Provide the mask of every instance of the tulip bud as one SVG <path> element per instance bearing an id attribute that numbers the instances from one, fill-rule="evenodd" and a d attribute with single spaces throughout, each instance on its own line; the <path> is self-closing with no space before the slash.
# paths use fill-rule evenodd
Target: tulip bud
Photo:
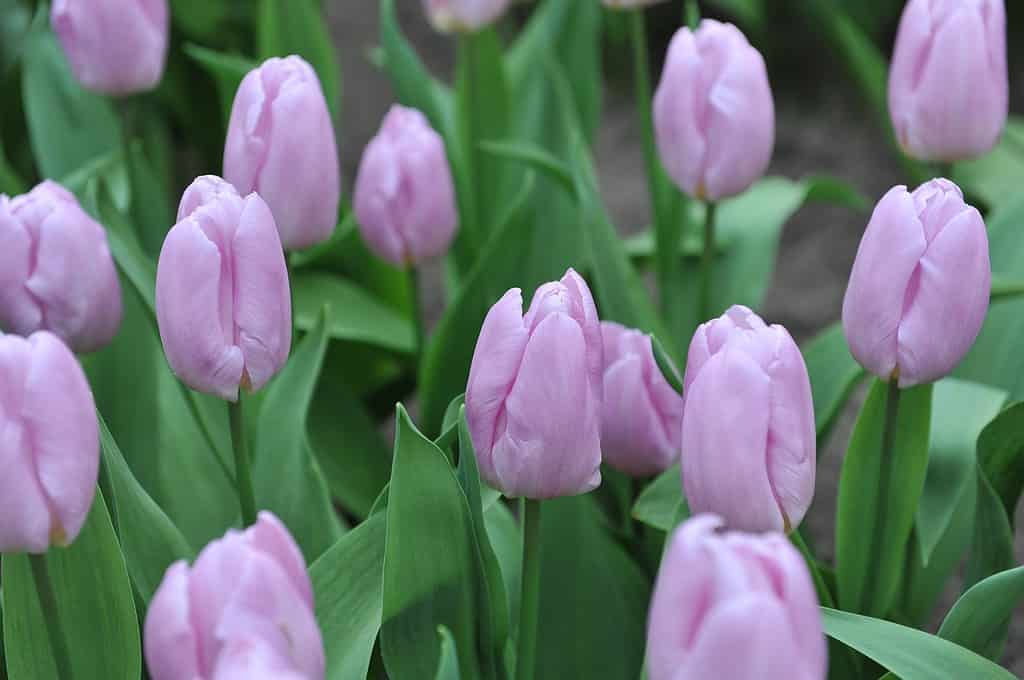
<path id="1" fill-rule="evenodd" d="M 224 154 L 224 176 L 242 195 L 257 191 L 271 208 L 285 248 L 291 250 L 305 248 L 327 240 L 336 226 L 340 199 L 340 175 L 337 146 L 331 116 L 316 73 L 308 63 L 297 55 L 284 58 L 271 58 L 247 74 L 240 84 L 233 103 Z"/>
<path id="2" fill-rule="evenodd" d="M 24 552 L 45 553 L 51 545 L 67 546 L 77 538 L 91 507 L 97 482 L 99 462 L 99 433 L 93 397 L 82 369 L 69 349 L 53 334 L 41 330 L 27 339 L 12 335 L 0 336 L 0 459 L 4 468 L 0 478 L 0 553 Z"/>
<path id="3" fill-rule="evenodd" d="M 160 82 L 164 69 L 169 37 L 169 12 L 166 0 L 54 0 L 51 10 L 51 24 L 62 46 L 77 80 L 87 89 L 110 95 L 127 95 L 152 89 Z"/>
<path id="4" fill-rule="evenodd" d="M 498 20 L 511 4 L 511 0 L 424 0 L 424 7 L 430 21 L 436 30 L 444 33 L 477 31 Z"/>
<path id="5" fill-rule="evenodd" d="M 905 186 L 894 187 L 877 204 L 859 246 L 843 304 L 842 323 L 852 355 L 869 371 L 885 381 L 897 377 L 901 388 L 934 381 L 950 373 L 969 350 L 981 329 L 988 307 L 991 284 L 991 269 L 986 228 L 980 212 L 964 202 L 961 190 L 946 179 L 934 179 L 909 192 Z"/>
<path id="6" fill-rule="evenodd" d="M 682 474 L 687 499 L 693 513 L 711 512 L 722 516 L 730 527 L 746 531 L 789 531 L 798 526 L 811 503 L 814 491 L 816 466 L 816 434 L 810 381 L 803 357 L 789 333 L 781 325 L 767 325 L 747 307 L 733 306 L 722 317 L 700 325 L 691 342 L 684 381 L 684 411 L 682 431 Z"/>
<path id="7" fill-rule="evenodd" d="M 37 330 L 48 330 L 59 336 L 76 352 L 92 352 L 109 343 L 118 331 L 122 316 L 121 290 L 103 227 L 84 212 L 72 194 L 55 182 L 45 181 L 28 193 L 11 200 L 0 194 L 0 329 L 26 336 Z"/>
<path id="8" fill-rule="evenodd" d="M 227 680 L 236 678 L 306 680 L 324 680 L 325 660 L 322 638 L 314 615 L 313 591 L 302 554 L 285 527 L 269 512 L 260 512 L 257 523 L 243 532 L 232 530 L 203 549 L 192 568 L 182 561 L 171 565 L 150 604 L 144 627 L 144 644 L 147 666 L 152 680 Z"/>
<path id="9" fill-rule="evenodd" d="M 704 19 L 695 33 L 685 27 L 678 30 L 670 44 L 662 76 L 653 101 L 653 114 L 658 150 L 667 173 L 682 190 L 693 197 L 714 201 L 741 193 L 763 175 L 769 164 L 774 144 L 774 104 L 763 57 L 734 25 Z"/>
<path id="10" fill-rule="evenodd" d="M 889 108 L 898 140 L 908 154 L 922 160 L 952 162 L 982 155 L 994 147 L 1004 127 L 1008 113 L 1008 80 L 1005 9 L 1003 0 L 910 0 L 905 7 L 899 27 L 889 78 Z"/>
<path id="11" fill-rule="evenodd" d="M 488 311 L 479 336 L 472 361 L 466 395 L 466 415 L 482 478 L 509 497 L 541 499 L 582 494 L 600 485 L 600 415 L 602 398 L 602 340 L 596 307 L 585 281 L 571 268 L 560 281 L 547 283 L 537 289 L 526 315 L 522 314 L 521 289 L 511 289 Z"/>
<path id="12" fill-rule="evenodd" d="M 388 113 L 378 134 L 370 141 L 361 160 L 355 188 L 355 211 L 364 241 L 379 257 L 399 266 L 441 255 L 447 250 L 454 235 L 458 220 L 452 179 L 443 141 L 419 111 L 395 105 Z"/>
<path id="13" fill-rule="evenodd" d="M 711 514 L 692 518 L 675 531 L 662 561 L 654 589 L 648 621 L 647 667 L 649 680 L 727 679 L 732 680 L 760 680 L 779 678 L 799 680 L 824 680 L 827 674 L 827 651 L 815 589 L 804 560 L 792 545 L 780 534 L 753 535 L 721 532 L 724 522 Z"/>
<path id="14" fill-rule="evenodd" d="M 662 472 L 673 464 L 679 456 L 683 403 L 682 397 L 668 384 L 655 361 L 650 336 L 612 322 L 601 322 L 604 351 L 604 397 L 602 414 L 601 439 L 604 461 L 627 474 L 638 477 L 646 477 Z"/>
<path id="15" fill-rule="evenodd" d="M 291 307 L 288 274 L 274 219 L 265 202 L 255 192 L 242 199 L 233 186 L 212 175 L 196 179 L 181 198 L 177 224 L 169 231 L 160 254 L 156 284 L 156 308 L 161 338 L 169 364 L 179 378 L 195 390 L 215 394 L 227 400 L 237 400 L 239 386 L 255 392 L 283 367 L 291 346 Z"/>

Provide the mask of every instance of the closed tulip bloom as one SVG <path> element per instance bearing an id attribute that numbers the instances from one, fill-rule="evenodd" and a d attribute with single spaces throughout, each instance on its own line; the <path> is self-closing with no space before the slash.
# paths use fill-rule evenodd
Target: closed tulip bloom
<path id="1" fill-rule="evenodd" d="M 969 350 L 981 329 L 988 307 L 991 285 L 991 270 L 986 228 L 980 212 L 964 202 L 962 192 L 953 182 L 937 178 L 910 192 L 903 186 L 894 187 L 878 202 L 859 246 L 843 304 L 842 322 L 851 353 L 866 369 L 883 380 L 898 378 L 900 388 L 935 381 L 948 374 Z"/>
<path id="2" fill-rule="evenodd" d="M 594 302 L 585 281 L 571 268 L 560 281 L 547 283 L 537 289 L 526 315 L 522 315 L 522 295 L 518 287 L 507 292 L 489 311 L 483 323 L 472 361 L 466 395 L 466 415 L 481 474 L 488 483 L 508 496 L 541 499 L 585 493 L 599 485 L 601 454 L 600 427 L 603 358 L 601 331 Z"/>
<path id="3" fill-rule="evenodd" d="M 235 401 L 240 386 L 255 392 L 285 365 L 291 345 L 291 304 L 287 270 L 274 219 L 265 202 L 256 193 L 242 198 L 232 186 L 218 177 L 206 176 L 196 179 L 181 198 L 177 224 L 169 231 L 160 254 L 156 284 L 156 304 L 160 333 L 168 362 L 177 376 L 193 389 Z"/>
<path id="4" fill-rule="evenodd" d="M 164 69 L 169 37 L 169 13 L 167 0 L 54 0 L 51 10 L 51 23 L 78 81 L 87 89 L 110 95 L 126 95 L 153 89 L 161 80 Z"/>
<path id="5" fill-rule="evenodd" d="M 28 552 L 45 553 L 51 545 L 67 546 L 77 538 L 91 508 L 97 483 L 99 460 L 99 433 L 93 397 L 82 369 L 69 349 L 53 334 L 41 330 L 27 339 L 12 335 L 0 336 L 0 470 L 0 553 Z"/>
<path id="6" fill-rule="evenodd" d="M 470 32 L 479 30 L 496 21 L 503 15 L 511 3 L 511 0 L 423 0 L 425 10 L 430 21 L 436 30 L 446 33 L 457 32 Z"/>
<path id="7" fill-rule="evenodd" d="M 682 190 L 694 197 L 715 201 L 741 193 L 763 175 L 768 166 L 774 146 L 774 104 L 763 57 L 734 25 L 704 19 L 695 33 L 685 27 L 678 30 L 670 44 L 662 76 L 654 98 L 653 114 L 658 150 L 667 173 Z"/>
<path id="8" fill-rule="evenodd" d="M 655 361 L 650 337 L 638 331 L 626 328 L 614 322 L 601 322 L 605 366 L 603 383 L 604 395 L 601 431 L 602 450 L 605 462 L 632 476 L 647 477 L 663 471 L 675 463 L 679 455 L 683 404 L 682 397 L 668 384 Z"/>
<path id="9" fill-rule="evenodd" d="M 84 212 L 72 194 L 55 182 L 45 181 L 28 193 L 13 199 L 0 195 L 0 330 L 26 335 L 38 330 L 48 330 L 59 336 L 76 352 L 91 352 L 108 344 L 118 331 L 122 316 L 122 303 L 120 286 L 103 227 Z"/>
<path id="10" fill-rule="evenodd" d="M 798 680 L 824 680 L 827 674 L 827 651 L 816 594 L 804 559 L 781 534 L 753 535 L 721 532 L 724 522 L 711 514 L 692 518 L 675 531 L 662 561 L 652 597 L 648 625 L 647 667 L 649 680 L 763 680 L 779 678 Z"/>
<path id="11" fill-rule="evenodd" d="M 284 58 L 271 58 L 245 76 L 236 93 L 230 119 L 224 155 L 224 176 L 242 195 L 257 191 L 271 208 L 280 234 L 280 239 L 286 249 L 302 249 L 327 240 L 336 226 L 340 199 L 340 175 L 337 146 L 331 116 L 317 75 L 310 65 L 297 55 Z"/>
<path id="12" fill-rule="evenodd" d="M 458 220 L 452 178 L 443 140 L 430 126 L 427 120 L 419 111 L 396 105 L 388 113 L 377 136 L 371 140 L 362 157 L 355 186 L 355 211 L 364 241 L 380 257 L 399 267 L 441 255 L 446 252 L 454 236 Z"/>
<path id="13" fill-rule="evenodd" d="M 910 0 L 905 7 L 898 31 L 889 80 L 889 109 L 898 140 L 908 154 L 922 160 L 950 162 L 979 156 L 993 148 L 1001 134 L 1008 115 L 1008 80 L 1005 9 L 1003 0 Z"/>
<path id="14" fill-rule="evenodd" d="M 789 333 L 780 325 L 769 325 L 745 306 L 733 306 L 721 317 L 701 325 L 691 341 L 684 380 L 685 399 L 682 432 L 682 474 L 687 499 L 693 513 L 709 512 L 722 516 L 730 527 L 745 531 L 789 531 L 799 525 L 812 501 L 815 483 L 816 459 L 815 421 L 809 377 L 803 357 Z"/>
<path id="15" fill-rule="evenodd" d="M 257 523 L 243 532 L 233 530 L 204 548 L 191 568 L 183 560 L 170 566 L 152 600 L 144 625 L 144 648 L 148 671 L 153 680 L 232 680 L 251 679 L 324 680 L 325 660 L 322 638 L 314 615 L 313 591 L 302 554 L 283 524 L 270 512 L 260 512 Z"/>

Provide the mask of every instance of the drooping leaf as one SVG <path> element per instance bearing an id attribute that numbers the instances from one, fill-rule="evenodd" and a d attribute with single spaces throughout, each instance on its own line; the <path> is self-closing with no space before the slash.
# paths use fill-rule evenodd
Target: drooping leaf
<path id="1" fill-rule="evenodd" d="M 1017 567 L 990 576 L 971 587 L 959 598 L 945 618 L 939 631 L 938 635 L 997 662 L 1005 643 L 1007 630 L 1012 614 L 1024 601 L 1024 567 Z"/>

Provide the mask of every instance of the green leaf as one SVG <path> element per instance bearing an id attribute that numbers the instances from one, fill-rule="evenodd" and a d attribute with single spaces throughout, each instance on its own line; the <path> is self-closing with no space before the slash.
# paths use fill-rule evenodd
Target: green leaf
<path id="1" fill-rule="evenodd" d="M 296 54 L 302 57 L 312 65 L 319 77 L 325 97 L 332 114 L 336 119 L 340 107 L 341 87 L 341 75 L 336 52 L 327 29 L 327 24 L 321 8 L 311 0 L 260 0 L 257 36 L 258 51 L 262 59 L 273 57 L 283 57 Z"/>
<path id="2" fill-rule="evenodd" d="M 438 631 L 441 641 L 441 646 L 440 659 L 437 672 L 435 676 L 435 680 L 459 680 L 461 676 L 459 669 L 455 641 L 450 631 L 444 626 L 439 626 Z"/>
<path id="3" fill-rule="evenodd" d="M 446 457 L 436 446 L 417 431 L 404 409 L 398 405 L 394 461 L 387 508 L 387 536 L 384 561 L 383 620 L 380 638 L 382 656 L 389 676 L 399 678 L 432 677 L 440 661 L 435 629 L 442 624 L 448 627 L 456 639 L 461 671 L 468 677 L 479 677 L 474 669 L 482 668 L 476 636 L 478 615 L 487 615 L 476 578 L 480 567 L 475 548 L 472 520 L 466 498 Z"/>
<path id="4" fill-rule="evenodd" d="M 543 148 L 527 142 L 507 141 L 486 141 L 480 143 L 480 148 L 487 153 L 497 157 L 515 161 L 525 164 L 558 183 L 569 195 L 575 195 L 575 184 L 571 170 L 558 158 Z"/>
<path id="5" fill-rule="evenodd" d="M 978 159 L 957 163 L 954 168 L 953 177 L 969 195 L 979 197 L 990 206 L 999 206 L 1019 196 L 1019 188 L 1024 182 L 1024 117 L 1012 115 L 1008 121 L 1001 140 L 994 150 Z"/>
<path id="6" fill-rule="evenodd" d="M 327 273 L 317 272 L 298 274 L 292 281 L 295 304 L 295 317 L 297 328 L 309 332 L 316 324 L 322 309 L 325 305 L 331 309 L 330 322 L 327 330 L 330 338 L 365 343 L 404 354 L 412 354 L 415 349 L 415 332 L 410 320 L 396 312 L 393 308 L 381 303 L 359 287 L 344 279 Z"/>
<path id="7" fill-rule="evenodd" d="M 541 580 L 537 638 L 537 680 L 562 680 L 566 678 L 601 678 L 605 680 L 634 680 L 642 664 L 650 586 L 647 577 L 622 546 L 614 540 L 592 495 L 544 500 L 541 513 Z"/>
<path id="8" fill-rule="evenodd" d="M 343 536 L 309 568 L 315 596 L 317 620 L 322 631 L 327 659 L 326 680 L 365 680 L 377 635 L 381 625 L 384 551 L 386 526 L 384 514 L 378 514 L 370 518 Z"/>
<path id="9" fill-rule="evenodd" d="M 686 514 L 682 485 L 680 466 L 676 464 L 659 475 L 645 487 L 635 502 L 632 511 L 632 517 L 652 527 L 668 532 L 672 530 Z"/>
<path id="10" fill-rule="evenodd" d="M 85 525 L 75 542 L 67 549 L 53 549 L 45 556 L 59 608 L 58 614 L 65 634 L 76 679 L 139 680 L 142 668 L 138 621 L 127 570 L 101 493 L 97 493 Z M 7 669 L 10 680 L 38 680 L 58 677 L 27 554 L 4 554 L 2 558 L 4 629 Z"/>
<path id="11" fill-rule="evenodd" d="M 970 588 L 959 598 L 945 618 L 938 633 L 942 637 L 996 661 L 1000 655 L 1006 639 L 1007 630 L 1014 611 L 1024 600 L 1024 566 L 993 574 Z"/>
<path id="12" fill-rule="evenodd" d="M 185 54 L 202 66 L 213 79 L 219 96 L 225 128 L 230 118 L 236 92 L 242 80 L 248 72 L 259 65 L 246 58 L 232 54 L 225 54 L 191 43 L 186 43 L 183 49 Z"/>
<path id="13" fill-rule="evenodd" d="M 933 551 L 952 520 L 952 515 L 966 489 L 975 483 L 976 454 L 977 444 L 983 429 L 1000 412 L 1008 397 L 1004 391 L 983 385 L 952 379 L 946 379 L 938 382 L 934 390 L 928 465 L 924 488 L 917 508 L 916 531 L 922 550 L 923 563 L 927 565 Z"/>
<path id="14" fill-rule="evenodd" d="M 223 25 L 230 16 L 231 4 L 225 0 L 170 0 L 170 5 L 173 23 L 190 36 L 206 39 L 217 37 L 218 33 L 223 29 Z"/>
<path id="15" fill-rule="evenodd" d="M 653 354 L 658 367 L 666 381 L 678 394 L 683 395 L 684 389 L 682 379 L 675 365 L 661 341 L 654 335 L 650 333 Z"/>
<path id="16" fill-rule="evenodd" d="M 1012 568 L 1016 563 L 1014 552 L 1014 537 L 1010 521 L 984 470 L 979 465 L 977 477 L 978 486 L 973 541 L 964 577 L 964 587 L 966 588 L 996 573 Z"/>
<path id="17" fill-rule="evenodd" d="M 273 511 L 289 528 L 309 563 L 313 561 L 335 542 L 342 532 L 342 526 L 333 508 L 324 477 L 307 441 L 307 417 L 327 345 L 327 314 L 324 310 L 317 324 L 296 348 L 282 372 L 269 384 L 261 407 L 253 468 L 253 481 L 258 507 Z"/>
<path id="18" fill-rule="evenodd" d="M 971 651 L 938 637 L 887 621 L 822 607 L 824 629 L 827 635 L 860 652 L 891 671 L 902 680 L 1008 680 L 1014 678 L 1013 674 Z"/>
<path id="19" fill-rule="evenodd" d="M 992 484 L 994 490 L 1002 501 L 1007 517 L 1013 518 L 1024 487 L 1024 403 L 1016 403 L 1009 407 L 989 423 L 981 433 L 977 445 L 978 461 Z"/>
<path id="20" fill-rule="evenodd" d="M 3 140 L 0 138 L 0 192 L 12 196 L 24 193 L 28 190 L 27 186 L 7 160 L 3 150 Z"/>
<path id="21" fill-rule="evenodd" d="M 893 449 L 888 460 L 882 460 L 883 440 L 888 401 L 889 384 L 875 379 L 855 426 L 841 471 L 836 528 L 836 557 L 839 603 L 846 610 L 886 615 L 894 602 L 901 575 L 901 569 L 919 500 L 922 493 L 928 461 L 929 428 L 931 423 L 932 388 L 930 384 L 901 390 Z M 883 464 L 888 466 L 889 492 L 886 501 L 879 498 L 880 469 Z"/>
<path id="22" fill-rule="evenodd" d="M 810 378 L 815 412 L 815 420 L 819 441 L 823 440 L 831 430 L 837 416 L 855 387 L 865 377 L 865 371 L 851 356 L 841 324 L 835 323 L 804 344 L 802 350 Z"/>
<path id="23" fill-rule="evenodd" d="M 110 103 L 103 97 L 86 91 L 77 83 L 53 34 L 48 32 L 36 31 L 26 40 L 22 84 L 23 101 L 32 150 L 41 175 L 56 178 L 63 177 L 90 161 L 119 147 L 122 137 L 120 123 Z"/>
<path id="24" fill-rule="evenodd" d="M 739 22 L 755 32 L 764 28 L 766 17 L 766 9 L 764 0 L 712 0 L 713 4 L 736 17 Z"/>
<path id="25" fill-rule="evenodd" d="M 116 528 L 125 557 L 129 575 L 143 601 L 149 602 L 162 580 L 167 568 L 174 562 L 181 559 L 192 560 L 194 552 L 178 529 L 134 477 L 104 421 L 100 417 L 100 439 L 104 474 L 110 480 L 110 502 L 116 522 Z"/>

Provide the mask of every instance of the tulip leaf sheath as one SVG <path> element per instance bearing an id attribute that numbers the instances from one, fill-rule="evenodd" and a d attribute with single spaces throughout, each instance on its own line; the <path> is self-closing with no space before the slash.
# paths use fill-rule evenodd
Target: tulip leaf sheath
<path id="1" fill-rule="evenodd" d="M 843 466 L 840 481 L 836 532 L 837 574 L 839 603 L 844 609 L 879 616 L 885 616 L 893 606 L 901 578 L 901 571 L 907 543 L 923 488 L 928 459 L 929 432 L 931 420 L 932 386 L 928 384 L 902 391 L 899 395 L 898 414 L 893 414 L 890 383 L 876 380 L 859 415 Z M 888 479 L 886 499 L 881 499 L 882 480 L 887 475 Z M 887 418 L 898 415 L 898 421 L 887 426 Z M 891 437 L 888 452 L 884 452 L 886 437 Z"/>

